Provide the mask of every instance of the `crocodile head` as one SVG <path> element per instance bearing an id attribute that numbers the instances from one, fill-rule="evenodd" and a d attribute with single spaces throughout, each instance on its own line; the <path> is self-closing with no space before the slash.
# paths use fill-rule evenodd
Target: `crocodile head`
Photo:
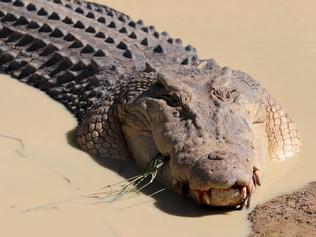
<path id="1" fill-rule="evenodd" d="M 251 193 L 256 185 L 260 184 L 259 176 L 263 173 L 265 161 L 268 156 L 269 144 L 267 133 L 267 121 L 269 117 L 269 105 L 266 92 L 255 81 L 245 74 L 226 67 L 221 68 L 214 61 L 210 60 L 196 66 L 175 66 L 161 69 L 151 87 L 132 99 L 124 105 L 125 116 L 121 116 L 122 130 L 130 152 L 136 161 L 144 166 L 152 159 L 158 155 L 163 156 L 166 161 L 160 176 L 161 180 L 175 191 L 191 198 L 201 204 L 213 206 L 243 206 L 246 200 L 250 200 Z"/>

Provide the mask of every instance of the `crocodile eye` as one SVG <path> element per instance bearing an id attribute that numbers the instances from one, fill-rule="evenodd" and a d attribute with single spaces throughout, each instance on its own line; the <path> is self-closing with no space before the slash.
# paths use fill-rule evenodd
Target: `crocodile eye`
<path id="1" fill-rule="evenodd" d="M 169 106 L 173 107 L 177 107 L 181 106 L 182 102 L 181 104 L 181 97 L 176 93 L 167 93 L 169 94 L 162 95 L 161 98 L 165 100 Z"/>
<path id="2" fill-rule="evenodd" d="M 234 100 L 238 95 L 238 91 L 235 89 L 230 90 L 228 89 L 223 89 L 221 88 L 217 89 L 213 88 L 211 92 L 211 94 L 217 98 L 218 99 L 224 102 L 228 102 Z"/>
<path id="3" fill-rule="evenodd" d="M 189 102 L 191 98 L 189 94 L 184 91 L 173 91 L 170 93 L 174 104 L 179 105 L 179 106 L 185 104 Z"/>
<path id="4" fill-rule="evenodd" d="M 181 104 L 182 100 L 181 94 L 178 92 L 172 92 L 171 95 L 171 97 L 174 103 L 177 104 Z"/>
<path id="5" fill-rule="evenodd" d="M 165 100 L 169 106 L 175 107 L 179 107 L 185 104 L 190 100 L 190 96 L 186 93 L 182 91 L 172 91 L 167 94 L 162 95 L 161 98 Z"/>
<path id="6" fill-rule="evenodd" d="M 179 107 L 189 102 L 191 98 L 190 94 L 186 91 L 181 89 L 176 89 L 161 82 L 163 81 L 159 80 L 154 84 L 155 97 L 161 99 L 165 100 L 169 106 L 175 107 Z"/>

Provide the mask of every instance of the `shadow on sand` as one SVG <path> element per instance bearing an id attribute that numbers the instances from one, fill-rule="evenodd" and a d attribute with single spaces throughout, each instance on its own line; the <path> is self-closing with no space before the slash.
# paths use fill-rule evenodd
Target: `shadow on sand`
<path id="1" fill-rule="evenodd" d="M 155 199 L 155 206 L 162 211 L 172 215 L 187 217 L 198 217 L 208 215 L 228 214 L 228 212 L 236 211 L 238 210 L 230 208 L 212 207 L 202 207 L 193 202 L 193 201 L 178 195 L 174 192 L 166 189 L 166 190 L 157 194 L 151 197 Z M 92 156 L 93 160 L 102 166 L 115 172 L 125 179 L 132 177 L 141 173 L 132 160 L 127 161 L 123 160 L 102 160 Z M 155 180 L 153 183 L 141 191 L 144 195 L 149 195 L 165 187 Z M 75 142 L 74 137 L 75 129 L 67 132 L 67 140 L 69 144 L 75 148 L 79 149 Z"/>

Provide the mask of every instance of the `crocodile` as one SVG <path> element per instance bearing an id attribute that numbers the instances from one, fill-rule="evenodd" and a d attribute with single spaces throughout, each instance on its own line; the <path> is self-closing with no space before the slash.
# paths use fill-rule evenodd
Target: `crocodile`
<path id="1" fill-rule="evenodd" d="M 152 26 L 145 26 L 142 20 L 135 21 L 125 14 L 104 5 L 80 0 L 0 0 L 0 70 L 18 80 L 41 90 L 55 100 L 63 104 L 78 120 L 75 139 L 79 147 L 100 160 L 115 159 L 133 159 L 138 166 L 143 168 L 158 157 L 164 161 L 158 175 L 160 182 L 178 194 L 188 197 L 203 206 L 243 207 L 249 200 L 256 187 L 261 184 L 261 179 L 266 169 L 268 159 L 282 160 L 299 151 L 301 147 L 301 140 L 295 124 L 284 110 L 260 84 L 245 73 L 226 66 L 222 67 L 213 59 L 200 59 L 195 48 L 190 45 L 184 46 L 181 40 L 170 36 L 167 32 L 159 32 Z"/>

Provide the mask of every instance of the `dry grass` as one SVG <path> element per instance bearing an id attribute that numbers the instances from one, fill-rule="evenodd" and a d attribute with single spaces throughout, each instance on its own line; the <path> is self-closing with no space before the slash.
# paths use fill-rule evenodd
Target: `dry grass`
<path id="1" fill-rule="evenodd" d="M 101 199 L 102 201 L 111 202 L 118 200 L 124 197 L 129 194 L 138 194 L 142 190 L 151 184 L 155 179 L 164 162 L 160 157 L 155 157 L 157 158 L 153 159 L 144 171 L 143 174 L 132 177 L 124 181 L 119 182 L 114 184 L 105 186 L 101 188 L 96 191 L 74 197 L 45 204 L 26 209 L 19 213 L 25 213 L 37 210 L 43 209 L 58 208 L 58 206 L 66 202 L 72 201 L 77 199 L 86 197 L 93 198 Z M 149 196 L 153 196 L 165 190 L 166 189 L 161 189 L 149 195 Z"/>
<path id="2" fill-rule="evenodd" d="M 129 194 L 134 193 L 138 193 L 142 190 L 148 186 L 154 181 L 157 176 L 159 169 L 163 166 L 164 162 L 161 158 L 154 158 L 150 163 L 145 170 L 143 174 L 132 177 L 124 181 L 114 184 L 105 186 L 94 192 L 88 194 L 85 196 L 101 199 L 106 199 L 109 201 L 114 201 L 119 199 Z"/>

